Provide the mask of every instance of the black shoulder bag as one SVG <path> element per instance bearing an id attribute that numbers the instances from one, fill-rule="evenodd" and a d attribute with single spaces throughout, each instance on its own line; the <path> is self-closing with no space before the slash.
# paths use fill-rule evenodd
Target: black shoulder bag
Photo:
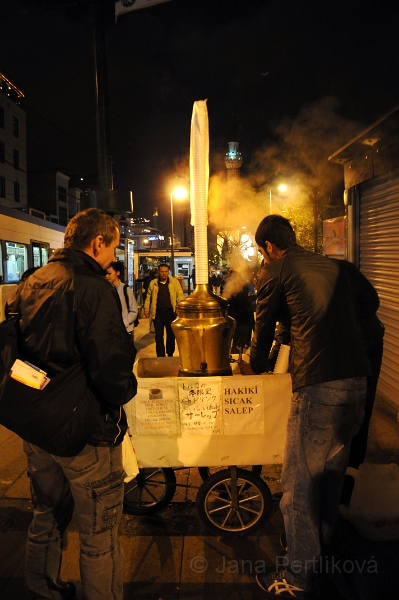
<path id="1" fill-rule="evenodd" d="M 19 315 L 13 314 L 0 324 L 0 423 L 27 441 L 54 455 L 61 456 L 76 456 L 90 440 L 101 411 L 100 403 L 94 393 L 91 381 L 82 363 L 78 362 L 55 376 L 50 375 L 50 381 L 42 391 L 25 385 L 10 377 L 9 372 L 16 358 L 23 359 L 18 350 L 19 324 Z"/>

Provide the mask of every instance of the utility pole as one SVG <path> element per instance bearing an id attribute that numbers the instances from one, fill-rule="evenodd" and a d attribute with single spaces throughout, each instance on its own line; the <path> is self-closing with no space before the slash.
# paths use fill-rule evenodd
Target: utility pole
<path id="1" fill-rule="evenodd" d="M 99 185 L 100 191 L 109 190 L 113 190 L 113 179 L 110 134 L 107 62 L 106 45 L 106 34 L 107 12 L 106 0 L 98 0 L 92 3 L 93 27 L 94 60 L 96 83 L 96 122 L 97 144 L 97 160 Z"/>

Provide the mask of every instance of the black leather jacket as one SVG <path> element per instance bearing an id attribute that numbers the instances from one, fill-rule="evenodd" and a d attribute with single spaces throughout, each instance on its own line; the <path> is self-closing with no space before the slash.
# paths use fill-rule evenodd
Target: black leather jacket
<path id="1" fill-rule="evenodd" d="M 122 322 L 120 301 L 115 287 L 104 279 L 104 272 L 98 263 L 85 253 L 71 249 L 62 249 L 55 252 L 47 265 L 39 269 L 20 285 L 8 305 L 9 312 L 20 312 L 20 328 L 22 336 L 21 353 L 37 365 L 47 371 L 50 377 L 82 360 L 94 384 L 96 395 L 102 407 L 102 411 L 90 442 L 107 442 L 117 444 L 121 442 L 127 427 L 126 417 L 122 405 L 128 402 L 137 393 L 137 382 L 132 370 L 136 351 Z"/>
<path id="2" fill-rule="evenodd" d="M 366 376 L 370 374 L 370 367 L 355 311 L 356 306 L 348 274 L 339 267 L 339 262 L 307 251 L 296 245 L 287 250 L 281 258 L 264 266 L 259 272 L 255 332 L 252 343 L 250 363 L 253 370 L 258 373 L 270 370 L 268 359 L 275 333 L 276 322 L 280 322 L 287 333 L 287 339 L 282 341 L 291 345 L 289 370 L 292 377 L 293 391 L 303 386 L 346 378 Z"/>

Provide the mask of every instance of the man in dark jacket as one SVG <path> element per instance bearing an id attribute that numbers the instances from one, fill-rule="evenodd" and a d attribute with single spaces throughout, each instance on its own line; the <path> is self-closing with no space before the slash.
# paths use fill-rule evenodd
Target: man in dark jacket
<path id="1" fill-rule="evenodd" d="M 137 381 L 132 373 L 135 351 L 122 322 L 120 302 L 115 288 L 104 277 L 104 271 L 115 258 L 115 249 L 119 243 L 118 225 L 109 215 L 92 207 L 79 213 L 68 224 L 65 235 L 65 248 L 55 252 L 47 265 L 39 269 L 20 285 L 9 307 L 10 312 L 20 312 L 21 352 L 53 376 L 79 361 L 84 365 L 89 383 L 101 408 L 82 451 L 75 456 L 63 457 L 55 456 L 24 440 L 24 449 L 27 455 L 34 515 L 28 534 L 25 581 L 29 599 L 61 600 L 76 597 L 73 583 L 60 581 L 62 535 L 70 520 L 75 505 L 80 520 L 80 571 L 85 600 L 121 600 L 123 596 L 123 552 L 117 536 L 122 510 L 124 476 L 121 443 L 128 427 L 123 407 L 137 392 Z"/>
<path id="2" fill-rule="evenodd" d="M 355 315 L 355 302 L 348 277 L 335 261 L 306 251 L 296 244 L 295 234 L 288 220 L 278 215 L 269 215 L 258 226 L 255 238 L 266 265 L 259 271 L 255 332 L 252 343 L 250 363 L 252 372 L 259 373 L 270 370 L 268 358 L 275 333 L 276 322 L 280 322 L 289 331 L 291 348 L 289 370 L 292 378 L 293 396 L 287 427 L 287 438 L 283 464 L 281 509 L 284 517 L 288 551 L 286 557 L 278 557 L 276 565 L 284 570 L 257 576 L 258 585 L 272 596 L 296 598 L 317 598 L 319 591 L 319 574 L 322 570 L 322 557 L 330 552 L 333 525 L 337 514 L 340 495 L 348 458 L 351 440 L 362 422 L 367 376 L 371 371 Z"/>

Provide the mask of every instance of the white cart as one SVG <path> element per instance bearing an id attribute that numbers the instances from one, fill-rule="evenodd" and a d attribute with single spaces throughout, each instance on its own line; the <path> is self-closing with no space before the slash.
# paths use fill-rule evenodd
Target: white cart
<path id="1" fill-rule="evenodd" d="M 155 512 L 166 506 L 172 499 L 176 488 L 175 468 L 199 467 L 205 480 L 198 490 L 196 503 L 198 514 L 208 527 L 220 534 L 248 534 L 258 528 L 270 514 L 272 499 L 269 488 L 257 472 L 236 466 L 282 463 L 287 419 L 291 395 L 291 379 L 289 374 L 241 376 L 237 363 L 233 363 L 233 375 L 229 377 L 178 377 L 179 358 L 146 358 L 137 360 L 134 370 L 139 383 L 137 396 L 125 407 L 140 470 L 136 479 L 126 484 L 124 508 L 130 514 L 147 514 Z M 217 467 L 217 471 L 208 477 L 210 467 Z"/>

